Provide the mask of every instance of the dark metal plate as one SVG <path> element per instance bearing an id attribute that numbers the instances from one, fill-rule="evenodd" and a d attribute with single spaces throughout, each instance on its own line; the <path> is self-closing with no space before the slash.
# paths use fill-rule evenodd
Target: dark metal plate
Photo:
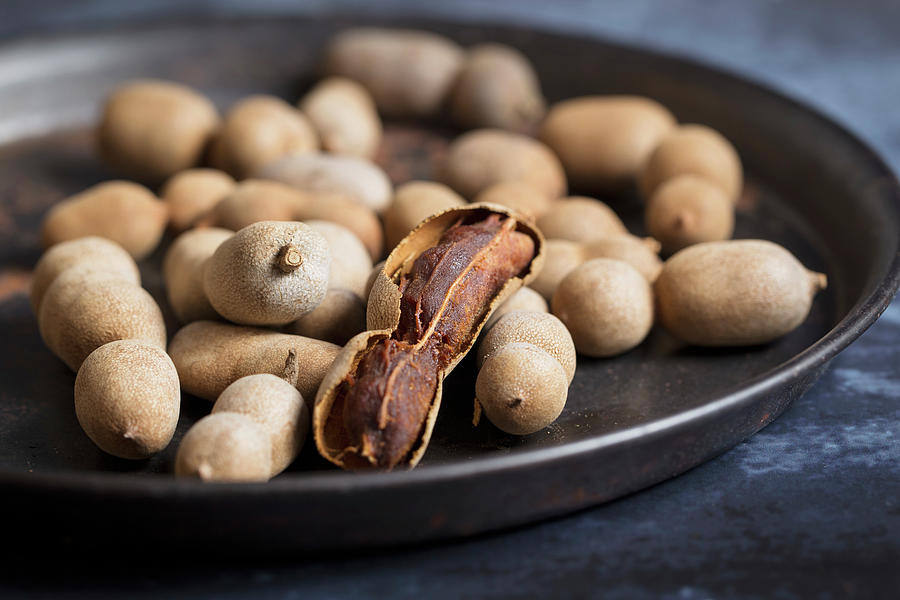
<path id="1" fill-rule="evenodd" d="M 105 93 L 121 80 L 143 76 L 173 78 L 201 88 L 223 107 L 249 92 L 270 92 L 293 101 L 313 79 L 317 50 L 334 31 L 357 22 L 336 18 L 316 21 L 293 19 L 201 22 L 16 41 L 0 48 L 0 327 L 4 341 L 0 353 L 0 487 L 7 537 L 24 543 L 71 546 L 176 547 L 228 553 L 265 553 L 415 542 L 464 535 L 519 524 L 607 501 L 676 475 L 728 449 L 772 421 L 816 380 L 831 358 L 864 331 L 886 307 L 900 280 L 900 193 L 896 179 L 878 157 L 841 127 L 792 101 L 756 85 L 691 62 L 596 40 L 492 26 L 404 22 L 444 33 L 466 44 L 493 39 L 519 47 L 535 62 L 550 101 L 587 93 L 640 93 L 659 99 L 684 122 L 703 122 L 720 130 L 737 145 L 749 174 L 739 209 L 736 237 L 762 237 L 782 243 L 811 268 L 828 273 L 831 287 L 816 299 L 810 318 L 796 331 L 775 343 L 755 348 L 706 350 L 684 347 L 658 329 L 635 351 L 609 361 L 581 358 L 565 412 L 550 429 L 522 438 L 503 435 L 487 423 L 471 427 L 474 369 L 468 358 L 450 377 L 432 443 L 420 467 L 410 472 L 359 475 L 333 471 L 317 456 L 310 442 L 292 469 L 265 485 L 204 485 L 171 477 L 173 453 L 187 427 L 211 408 L 207 402 L 185 396 L 178 433 L 169 450 L 149 461 L 131 462 L 108 457 L 94 447 L 77 425 L 72 404 L 73 375 L 41 345 L 26 293 L 31 268 L 40 255 L 37 233 L 41 216 L 54 201 L 114 175 L 94 158 L 89 126 Z M 429 175 L 433 158 L 442 152 L 448 132 L 431 132 L 412 124 L 393 124 L 381 155 L 396 182 Z M 641 206 L 634 194 L 606 199 L 639 234 Z M 145 285 L 162 301 L 159 264 L 165 245 L 142 266 Z"/>

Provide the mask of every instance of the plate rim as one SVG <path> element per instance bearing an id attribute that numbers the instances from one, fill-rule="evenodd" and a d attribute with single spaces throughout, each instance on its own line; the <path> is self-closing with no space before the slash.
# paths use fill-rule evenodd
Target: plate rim
<path id="1" fill-rule="evenodd" d="M 147 492 L 164 497 L 188 494 L 194 499 L 327 492 L 351 493 L 363 489 L 415 486 L 496 472 L 507 472 L 560 461 L 570 457 L 584 457 L 608 447 L 677 433 L 703 418 L 737 410 L 756 399 L 827 363 L 864 333 L 888 307 L 900 288 L 900 235 L 889 267 L 868 295 L 859 298 L 833 328 L 803 350 L 782 363 L 699 406 L 631 427 L 552 447 L 524 448 L 500 455 L 461 460 L 390 473 L 333 471 L 288 472 L 263 483 L 210 483 L 173 478 L 170 473 L 126 473 L 103 471 L 74 471 L 55 468 L 33 472 L 0 467 L 0 486 L 5 492 L 46 490 L 73 493 L 113 493 L 123 498 L 133 494 L 146 498 Z M 20 45 L 50 39 L 59 43 L 88 39 L 101 34 L 124 34 L 175 26 L 260 24 L 270 22 L 327 20 L 370 23 L 374 25 L 490 28 L 525 31 L 598 45 L 657 60 L 674 61 L 694 70 L 749 88 L 803 113 L 841 136 L 888 184 L 881 193 L 893 197 L 893 208 L 900 221 L 900 181 L 890 165 L 870 144 L 837 117 L 782 90 L 778 86 L 692 55 L 633 43 L 613 37 L 521 22 L 501 22 L 489 19 L 463 20 L 434 15 L 414 14 L 397 17 L 324 11 L 320 12 L 208 17 L 165 17 L 103 24 L 74 30 L 43 31 L 0 39 L 0 55 Z M 45 133 L 12 140 L 11 144 L 39 138 Z M 777 415 L 760 424 L 760 429 L 775 419 Z"/>

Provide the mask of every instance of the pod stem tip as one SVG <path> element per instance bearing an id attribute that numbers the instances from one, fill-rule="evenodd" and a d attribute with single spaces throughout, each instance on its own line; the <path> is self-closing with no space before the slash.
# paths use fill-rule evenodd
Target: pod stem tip
<path id="1" fill-rule="evenodd" d="M 287 244 L 280 251 L 278 259 L 278 266 L 280 270 L 286 273 L 289 273 L 299 268 L 303 261 L 303 257 L 299 248 L 293 244 Z"/>

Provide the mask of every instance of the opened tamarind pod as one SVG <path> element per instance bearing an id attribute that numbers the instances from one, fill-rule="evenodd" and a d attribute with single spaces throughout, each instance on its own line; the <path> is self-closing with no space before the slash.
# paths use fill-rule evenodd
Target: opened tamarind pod
<path id="1" fill-rule="evenodd" d="M 390 254 L 369 295 L 366 331 L 352 338 L 340 352 L 319 387 L 312 421 L 318 450 L 325 458 L 344 468 L 389 470 L 395 467 L 414 467 L 424 455 L 440 405 L 443 379 L 469 351 L 492 311 L 532 278 L 540 270 L 544 241 L 539 231 L 514 212 L 499 205 L 475 204 L 446 210 L 427 219 L 402 240 Z"/>

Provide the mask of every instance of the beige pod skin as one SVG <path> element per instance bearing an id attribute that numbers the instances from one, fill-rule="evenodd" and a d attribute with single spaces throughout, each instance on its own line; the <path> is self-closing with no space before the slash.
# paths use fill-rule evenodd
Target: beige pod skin
<path id="1" fill-rule="evenodd" d="M 523 133 L 530 133 L 546 113 L 546 104 L 541 92 L 538 78 L 529 60 L 515 48 L 502 44 L 492 43 L 474 46 L 468 50 L 465 61 L 454 85 L 450 100 L 450 114 L 455 123 L 467 129 L 491 127 Z"/>
<path id="2" fill-rule="evenodd" d="M 39 310 L 46 290 L 60 274 L 71 268 L 84 265 L 94 270 L 117 274 L 122 279 L 140 286 L 140 273 L 134 260 L 120 245 L 105 238 L 94 236 L 89 236 L 59 243 L 53 246 L 44 253 L 36 265 L 33 272 L 30 296 L 32 308 L 35 315 L 39 315 Z"/>
<path id="3" fill-rule="evenodd" d="M 330 77 L 321 81 L 300 100 L 299 108 L 310 120 L 318 135 L 323 150 L 330 153 L 351 155 L 370 159 L 374 157 L 382 138 L 382 125 L 373 99 L 366 89 L 356 81 L 341 77 Z"/>
<path id="4" fill-rule="evenodd" d="M 236 183 L 230 175 L 215 169 L 197 168 L 183 171 L 173 176 L 165 183 L 160 195 L 163 201 L 168 205 L 170 217 L 169 226 L 177 233 L 194 226 L 198 220 L 202 217 L 234 189 Z"/>
<path id="5" fill-rule="evenodd" d="M 488 330 L 479 345 L 477 355 L 478 364 L 480 369 L 487 357 L 510 343 L 521 342 L 532 344 L 551 355 L 562 367 L 566 376 L 566 387 L 572 381 L 576 368 L 576 349 L 570 333 L 560 319 L 553 315 L 545 312 L 521 311 L 514 311 L 505 315 Z"/>
<path id="6" fill-rule="evenodd" d="M 345 196 L 378 213 L 382 213 L 389 206 L 393 192 L 390 180 L 385 172 L 371 161 L 353 156 L 318 153 L 305 153 L 303 154 L 291 154 L 266 163 L 254 171 L 254 177 L 282 182 L 303 191 L 314 192 L 325 192 Z"/>
<path id="7" fill-rule="evenodd" d="M 480 192 L 473 202 L 498 204 L 512 209 L 518 212 L 523 216 L 533 221 L 543 216 L 558 204 L 557 200 L 547 196 L 530 185 L 520 181 L 505 181 L 494 184 Z"/>
<path id="8" fill-rule="evenodd" d="M 659 242 L 652 238 L 641 238 L 628 234 L 600 238 L 586 244 L 584 248 L 585 259 L 600 258 L 610 258 L 620 260 L 628 263 L 635 267 L 651 284 L 658 276 L 663 264 L 658 255 L 661 247 Z"/>
<path id="9" fill-rule="evenodd" d="M 359 239 L 347 229 L 335 223 L 325 221 L 311 220 L 306 223 L 322 235 L 326 240 L 332 252 L 332 261 L 329 273 L 328 289 L 322 302 L 315 308 L 286 327 L 287 332 L 343 345 L 352 337 L 365 329 L 365 293 L 367 282 L 373 268 L 368 252 Z"/>
<path id="10" fill-rule="evenodd" d="M 522 287 L 513 294 L 501 305 L 494 310 L 485 325 L 484 332 L 487 332 L 500 318 L 509 313 L 515 311 L 540 312 L 547 313 L 549 309 L 547 302 L 538 292 L 529 287 Z"/>
<path id="11" fill-rule="evenodd" d="M 378 260 L 382 255 L 384 244 L 384 234 L 381 222 L 378 216 L 373 210 L 342 194 L 326 193 L 312 193 L 307 195 L 307 199 L 299 206 L 294 220 L 305 221 L 317 219 L 338 223 L 351 231 L 363 242 L 369 253 L 371 260 Z"/>
<path id="12" fill-rule="evenodd" d="M 91 440 L 102 450 L 117 457 L 129 459 L 145 459 L 165 449 L 174 435 L 180 412 L 180 387 L 177 373 L 173 363 L 163 349 L 134 340 L 121 340 L 104 344 L 89 354 L 78 371 L 74 392 L 76 415 L 80 425 Z"/>
<path id="13" fill-rule="evenodd" d="M 104 160 L 124 176 L 148 183 L 157 183 L 179 172 L 200 164 L 207 144 L 220 122 L 217 110 L 209 99 L 188 87 L 174 82 L 154 80 L 140 80 L 117 87 L 106 99 L 97 133 L 99 150 Z"/>
<path id="14" fill-rule="evenodd" d="M 318 151 L 319 141 L 311 123 L 301 112 L 279 98 L 266 95 L 254 95 L 243 99 L 229 110 L 221 127 L 210 144 L 209 159 L 211 165 L 240 179 L 246 178 L 263 165 L 288 154 Z"/>
<path id="15" fill-rule="evenodd" d="M 284 330 L 289 333 L 325 341 L 342 346 L 351 338 L 366 329 L 366 301 L 354 292 L 347 289 L 337 288 L 330 288 L 326 293 L 324 300 L 313 310 L 287 326 Z"/>
<path id="16" fill-rule="evenodd" d="M 323 457 L 345 469 L 372 469 L 371 465 L 366 459 L 353 454 L 343 454 L 346 435 L 343 423 L 342 405 L 334 402 L 346 376 L 353 371 L 364 352 L 373 344 L 391 335 L 398 325 L 401 312 L 400 306 L 402 295 L 397 282 L 405 271 L 410 269 L 418 255 L 438 242 L 442 234 L 460 218 L 470 213 L 497 213 L 517 219 L 518 230 L 528 234 L 535 240 L 535 254 L 525 276 L 510 278 L 495 297 L 481 322 L 475 327 L 467 344 L 442 373 L 438 373 L 437 388 L 420 437 L 407 462 L 400 465 L 412 468 L 417 464 L 426 450 L 440 405 L 443 379 L 470 350 L 493 309 L 501 304 L 520 287 L 529 281 L 542 262 L 543 239 L 538 232 L 506 208 L 495 205 L 469 205 L 464 207 L 452 208 L 432 216 L 421 224 L 397 245 L 386 260 L 383 268 L 377 275 L 368 300 L 367 323 L 368 329 L 349 340 L 336 358 L 324 378 L 317 394 L 313 414 L 313 430 L 318 450 Z"/>
<path id="17" fill-rule="evenodd" d="M 737 202 L 743 187 L 743 172 L 739 155 L 731 143 L 715 130 L 703 125 L 690 124 L 681 126 L 667 134 L 649 156 L 642 168 L 640 179 L 640 187 L 645 198 L 649 198 L 661 184 L 678 175 L 691 174 L 702 177 L 719 187 L 732 202 Z"/>
<path id="18" fill-rule="evenodd" d="M 281 182 L 261 179 L 246 179 L 241 182 L 200 220 L 202 225 L 214 225 L 236 231 L 259 221 L 306 221 L 316 219 L 337 223 L 351 230 L 365 245 L 371 257 L 379 257 L 383 246 L 382 225 L 374 211 L 345 196 L 329 192 L 303 191 Z"/>
<path id="19" fill-rule="evenodd" d="M 182 478 L 194 478 L 209 482 L 264 482 L 270 478 L 272 471 L 272 441 L 263 427 L 244 414 L 225 412 L 208 415 L 195 423 L 184 436 L 176 453 L 175 466 L 175 476 Z"/>
<path id="20" fill-rule="evenodd" d="M 639 238 L 626 233 L 616 233 L 607 237 L 601 237 L 584 244 L 568 240 L 552 239 L 547 240 L 547 257 L 543 268 L 530 286 L 549 301 L 561 281 L 573 270 L 587 260 L 594 258 L 610 258 L 624 261 L 630 264 L 636 269 L 651 283 L 656 279 L 662 267 L 662 262 L 658 255 L 660 244 L 651 238 Z"/>
<path id="21" fill-rule="evenodd" d="M 341 76 L 358 81 L 370 92 L 381 114 L 393 118 L 419 118 L 436 116 L 442 107 L 464 60 L 464 52 L 455 42 L 433 33 L 418 30 L 371 28 L 349 28 L 335 35 L 328 45 L 322 67 L 324 75 Z"/>
<path id="22" fill-rule="evenodd" d="M 267 374 L 255 374 L 238 379 L 227 387 L 217 399 L 212 409 L 212 414 L 225 413 L 237 413 L 245 415 L 262 427 L 268 433 L 271 443 L 271 471 L 270 476 L 274 476 L 286 469 L 300 452 L 310 427 L 309 411 L 300 393 L 289 383 L 275 375 Z"/>
<path id="23" fill-rule="evenodd" d="M 57 243 L 93 235 L 107 238 L 119 244 L 136 260 L 140 260 L 150 254 L 159 243 L 168 222 L 168 207 L 146 188 L 138 184 L 125 181 L 109 181 L 91 187 L 54 205 L 44 217 L 41 232 L 42 245 L 47 248 Z"/>
<path id="24" fill-rule="evenodd" d="M 309 220 L 304 223 L 324 238 L 328 246 L 331 257 L 328 279 L 328 288 L 333 289 L 337 288 L 350 290 L 360 296 L 364 297 L 366 282 L 373 267 L 371 259 L 367 250 L 361 241 L 348 229 L 339 224 L 322 220 Z"/>
<path id="25" fill-rule="evenodd" d="M 627 228 L 613 210 L 602 201 L 587 197 L 577 196 L 563 199 L 555 203 L 553 209 L 537 220 L 538 227 L 548 239 L 565 239 L 581 243 L 590 242 L 600 238 L 628 233 Z"/>
<path id="26" fill-rule="evenodd" d="M 218 246 L 233 235 L 232 231 L 220 228 L 201 228 L 187 231 L 178 236 L 170 246 L 165 256 L 162 267 L 163 277 L 170 306 L 180 322 L 185 323 L 198 320 L 217 319 L 218 315 L 206 296 L 203 286 L 203 277 L 205 264 L 208 258 L 213 255 Z"/>
<path id="27" fill-rule="evenodd" d="M 177 368 L 183 391 L 210 401 L 215 401 L 225 388 L 237 379 L 248 375 L 267 373 L 281 377 L 296 387 L 304 398 L 313 398 L 322 379 L 340 349 L 334 344 L 301 336 L 282 333 L 263 328 L 243 327 L 214 321 L 196 321 L 181 328 L 172 338 L 167 350 Z"/>
<path id="28" fill-rule="evenodd" d="M 320 234 L 304 223 L 264 221 L 247 226 L 219 245 L 204 267 L 203 288 L 210 303 L 219 314 L 233 322 L 246 325 L 283 325 L 291 322 L 315 308 L 323 300 L 327 287 L 331 258 L 327 242 Z"/>
<path id="29" fill-rule="evenodd" d="M 262 221 L 294 221 L 300 205 L 306 201 L 306 194 L 287 185 L 277 182 L 258 179 L 245 179 L 239 183 L 213 207 L 201 221 L 201 225 L 211 225 L 235 231 Z"/>
<path id="30" fill-rule="evenodd" d="M 400 241 L 421 222 L 432 215 L 449 208 L 466 204 L 465 200 L 450 188 L 442 184 L 428 181 L 410 181 L 397 187 L 390 205 L 383 215 L 385 238 L 388 248 L 393 249 Z"/>
<path id="31" fill-rule="evenodd" d="M 561 101 L 551 107 L 541 127 L 540 139 L 558 155 L 564 167 L 571 186 L 592 191 L 615 191 L 629 186 L 638 175 L 642 165 L 663 137 L 676 126 L 675 118 L 665 107 L 653 100 L 643 96 L 587 96 Z"/>
<path id="32" fill-rule="evenodd" d="M 497 129 L 477 129 L 459 136 L 450 145 L 440 171 L 440 179 L 463 196 L 472 200 L 482 191 L 499 182 L 519 181 L 530 185 L 550 199 L 561 197 L 566 193 L 566 178 L 559 160 L 553 152 L 541 142 L 527 136 Z"/>
<path id="33" fill-rule="evenodd" d="M 545 260 L 541 269 L 528 286 L 535 290 L 548 302 L 552 299 L 553 294 L 561 281 L 573 270 L 585 261 L 584 246 L 580 243 L 562 239 L 547 239 L 545 243 Z"/>
<path id="34" fill-rule="evenodd" d="M 565 325 L 571 334 L 578 353 L 593 357 L 608 357 L 623 353 L 639 345 L 650 331 L 654 318 L 653 294 L 649 282 L 630 264 L 615 259 L 597 258 L 585 262 L 567 275 L 559 285 L 551 300 L 551 310 Z"/>
<path id="35" fill-rule="evenodd" d="M 57 277 L 45 293 L 38 317 L 38 323 L 41 336 L 48 348 L 76 372 L 86 357 L 98 347 L 116 340 L 132 339 L 164 349 L 166 344 L 166 333 L 164 319 L 159 307 L 149 293 L 138 285 L 116 273 L 93 270 L 88 264 L 67 269 Z"/>
<path id="36" fill-rule="evenodd" d="M 526 342 L 512 342 L 501 347 L 487 356 L 478 374 L 475 389 L 477 401 L 490 421 L 502 431 L 515 435 L 527 435 L 545 428 L 558 418 L 565 406 L 569 382 L 563 368 L 557 360 L 539 347 Z"/>
<path id="37" fill-rule="evenodd" d="M 806 319 L 816 293 L 827 286 L 826 275 L 807 270 L 788 250 L 770 241 L 758 240 L 736 240 L 701 243 L 691 246 L 677 253 L 668 260 L 654 286 L 660 323 L 672 334 L 687 343 L 704 346 L 744 346 L 769 342 L 790 332 Z"/>
<path id="38" fill-rule="evenodd" d="M 733 203 L 718 186 L 699 176 L 688 174 L 672 177 L 656 188 L 646 205 L 645 212 L 645 225 L 650 235 L 659 240 L 664 251 L 669 254 L 691 245 L 704 242 L 725 240 L 731 238 L 733 232 L 735 217 Z"/>

